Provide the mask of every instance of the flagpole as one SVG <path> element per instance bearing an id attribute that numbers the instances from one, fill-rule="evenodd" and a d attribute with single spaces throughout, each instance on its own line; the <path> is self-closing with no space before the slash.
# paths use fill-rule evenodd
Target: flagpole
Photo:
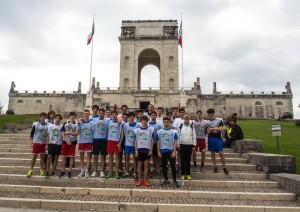
<path id="1" fill-rule="evenodd" d="M 89 87 L 89 91 L 91 91 L 91 87 L 92 75 L 92 68 L 93 54 L 93 40 L 94 40 L 92 36 L 92 40 L 91 43 L 92 41 L 91 50 L 91 55 L 90 68 L 90 72 Z M 94 14 L 93 16 L 93 26 L 94 24 Z"/>
<path id="2" fill-rule="evenodd" d="M 183 61 L 183 43 L 181 47 L 182 51 L 182 91 L 184 88 L 184 76 Z M 182 11 L 181 13 L 181 23 L 182 37 L 182 42 L 183 40 L 183 36 L 182 21 Z"/>

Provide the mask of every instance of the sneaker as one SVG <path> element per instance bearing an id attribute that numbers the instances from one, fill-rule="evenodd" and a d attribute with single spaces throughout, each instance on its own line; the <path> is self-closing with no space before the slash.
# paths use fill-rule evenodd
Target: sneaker
<path id="1" fill-rule="evenodd" d="M 40 176 L 45 176 L 45 174 L 44 170 L 40 170 Z"/>
<path id="2" fill-rule="evenodd" d="M 59 176 L 59 178 L 60 178 L 64 177 L 66 173 L 63 171 L 62 171 Z"/>
<path id="3" fill-rule="evenodd" d="M 119 172 L 116 172 L 115 177 L 116 179 L 120 179 L 120 177 Z"/>
<path id="4" fill-rule="evenodd" d="M 85 171 L 84 170 L 80 170 L 82 171 L 78 174 L 78 178 L 81 178 L 85 176 Z"/>
<path id="5" fill-rule="evenodd" d="M 27 177 L 31 177 L 32 175 L 32 170 L 30 169 L 27 173 Z"/>
<path id="6" fill-rule="evenodd" d="M 55 172 L 53 171 L 52 170 L 51 176 L 55 176 Z"/>
<path id="7" fill-rule="evenodd" d="M 122 178 L 128 178 L 130 176 L 129 173 L 125 173 Z"/>
<path id="8" fill-rule="evenodd" d="M 86 169 L 85 174 L 85 178 L 89 178 L 90 176 L 88 171 Z"/>
<path id="9" fill-rule="evenodd" d="M 138 180 L 136 186 L 141 186 L 142 185 L 142 181 L 140 180 Z"/>
<path id="10" fill-rule="evenodd" d="M 225 168 L 223 168 L 224 173 L 227 175 L 229 174 L 228 170 Z"/>
<path id="11" fill-rule="evenodd" d="M 180 188 L 179 183 L 178 185 L 177 181 L 173 181 L 173 186 L 176 188 Z"/>
<path id="12" fill-rule="evenodd" d="M 136 174 L 133 174 L 133 176 L 134 180 L 138 180 L 138 178 Z"/>
<path id="13" fill-rule="evenodd" d="M 180 180 L 184 180 L 185 178 L 185 176 L 183 175 L 181 175 Z"/>
<path id="14" fill-rule="evenodd" d="M 193 180 L 192 179 L 190 175 L 187 175 L 187 179 L 189 180 Z"/>
<path id="15" fill-rule="evenodd" d="M 97 172 L 95 171 L 94 170 L 91 176 L 93 178 L 95 178 L 97 176 Z"/>
<path id="16" fill-rule="evenodd" d="M 151 186 L 149 182 L 147 181 L 149 180 L 144 180 L 143 184 L 146 186 Z"/>
<path id="17" fill-rule="evenodd" d="M 219 168 L 215 167 L 213 173 L 218 173 L 218 169 Z"/>
<path id="18" fill-rule="evenodd" d="M 106 177 L 107 178 L 112 178 L 113 176 L 111 172 L 109 172 Z"/>
<path id="19" fill-rule="evenodd" d="M 68 173 L 68 178 L 72 178 L 72 174 L 70 170 Z"/>
<path id="20" fill-rule="evenodd" d="M 162 186 L 166 186 L 170 184 L 168 180 L 164 180 L 162 184 L 160 185 Z"/>
<path id="21" fill-rule="evenodd" d="M 200 167 L 200 172 L 204 173 L 204 167 Z"/>
<path id="22" fill-rule="evenodd" d="M 49 178 L 50 176 L 49 172 L 46 172 L 45 177 L 45 178 Z"/>
<path id="23" fill-rule="evenodd" d="M 105 176 L 104 171 L 100 171 L 100 178 L 105 178 Z"/>

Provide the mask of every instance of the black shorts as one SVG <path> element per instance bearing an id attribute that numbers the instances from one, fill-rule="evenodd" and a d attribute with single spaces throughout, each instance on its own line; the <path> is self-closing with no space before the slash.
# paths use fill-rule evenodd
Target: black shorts
<path id="1" fill-rule="evenodd" d="M 150 156 L 149 158 L 148 152 L 138 152 L 138 156 L 137 160 L 140 161 L 144 161 L 149 160 Z"/>
<path id="2" fill-rule="evenodd" d="M 99 151 L 101 155 L 107 155 L 107 140 L 103 140 L 95 139 L 93 141 L 93 149 L 92 154 L 95 155 L 99 155 Z"/>
<path id="3" fill-rule="evenodd" d="M 48 144 L 48 155 L 61 155 L 61 153 L 62 145 L 50 144 Z"/>
<path id="4" fill-rule="evenodd" d="M 153 143 L 152 157 L 153 156 L 158 156 L 157 147 L 157 143 Z"/>

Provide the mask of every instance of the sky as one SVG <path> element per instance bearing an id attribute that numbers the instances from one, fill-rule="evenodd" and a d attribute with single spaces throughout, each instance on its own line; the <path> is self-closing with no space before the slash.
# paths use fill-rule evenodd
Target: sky
<path id="1" fill-rule="evenodd" d="M 128 0 L 124 1 L 120 0 L 101 1 L 93 0 L 25 0 L 0 0 L 0 103 L 7 108 L 9 91 L 12 80 L 16 83 L 16 90 L 23 91 L 76 91 L 80 80 L 83 92 L 88 91 L 91 54 L 91 45 L 86 45 L 87 35 L 91 32 L 93 16 L 95 16 L 95 26 L 92 76 L 100 83 L 100 87 L 119 87 L 120 53 L 120 44 L 118 38 L 120 36 L 122 20 L 176 20 L 180 21 L 182 12 L 183 38 L 183 47 L 184 87 L 192 87 L 195 80 L 200 77 L 202 94 L 211 94 L 213 89 L 213 82 L 217 82 L 217 89 L 223 93 L 236 92 L 251 92 L 280 93 L 285 91 L 286 82 L 290 82 L 294 97 L 293 102 L 295 118 L 300 118 L 300 74 L 300 1 L 296 0 Z M 153 66 L 146 66 L 142 72 L 142 87 L 159 87 L 159 71 Z M 181 58 L 181 49 L 179 49 L 179 58 Z M 180 86 L 182 81 L 180 72 Z"/>

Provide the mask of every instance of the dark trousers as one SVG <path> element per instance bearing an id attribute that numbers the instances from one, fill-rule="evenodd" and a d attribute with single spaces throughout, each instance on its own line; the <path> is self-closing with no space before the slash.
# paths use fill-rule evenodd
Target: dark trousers
<path id="1" fill-rule="evenodd" d="M 168 161 L 169 161 L 171 168 L 172 173 L 173 181 L 176 181 L 176 169 L 175 165 L 176 161 L 176 157 L 174 158 L 171 157 L 171 154 L 173 153 L 165 152 L 167 153 L 162 153 L 162 169 L 165 181 L 166 180 L 168 180 L 167 171 L 167 165 Z"/>
<path id="2" fill-rule="evenodd" d="M 190 166 L 192 151 L 193 145 L 180 145 L 181 159 L 181 175 L 190 175 Z"/>

